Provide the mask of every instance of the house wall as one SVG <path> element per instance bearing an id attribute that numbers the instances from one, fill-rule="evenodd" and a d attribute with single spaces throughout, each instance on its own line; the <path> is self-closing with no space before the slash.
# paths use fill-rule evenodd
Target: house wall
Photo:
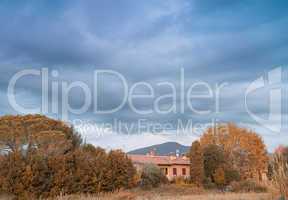
<path id="1" fill-rule="evenodd" d="M 177 177 L 189 178 L 190 174 L 190 166 L 188 165 L 163 165 L 159 166 L 158 164 L 158 166 L 161 170 L 166 176 L 169 180 L 173 180 L 176 176 Z M 135 167 L 137 171 L 141 171 L 143 168 L 144 164 L 139 164 L 134 163 L 134 167 Z M 176 171 L 176 175 L 173 173 L 173 169 L 177 170 Z M 185 169 L 186 174 L 183 174 L 183 169 Z"/>
<path id="2" fill-rule="evenodd" d="M 163 165 L 165 166 L 161 165 L 163 166 L 159 166 L 160 168 L 167 177 L 170 181 L 171 180 L 176 177 L 178 177 L 189 178 L 190 172 L 190 167 L 187 165 L 171 165 L 167 166 Z M 183 169 L 185 172 L 185 174 L 183 174 Z M 175 174 L 174 175 L 174 170 L 177 173 Z"/>

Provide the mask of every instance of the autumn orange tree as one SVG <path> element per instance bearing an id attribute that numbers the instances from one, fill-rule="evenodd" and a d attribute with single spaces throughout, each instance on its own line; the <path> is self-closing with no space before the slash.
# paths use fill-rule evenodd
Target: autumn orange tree
<path id="1" fill-rule="evenodd" d="M 134 184 L 133 179 L 134 181 L 134 177 L 136 174 L 136 170 L 133 165 L 131 160 L 129 159 L 125 153 L 120 150 L 113 150 L 108 153 L 106 167 L 105 176 L 103 179 L 103 190 L 108 191 L 113 191 L 118 190 L 122 187 L 129 188 L 133 186 Z"/>
<path id="2" fill-rule="evenodd" d="M 77 177 L 78 186 L 78 190 L 82 192 L 83 193 L 97 193 L 103 191 L 104 177 L 106 177 L 107 159 L 107 154 L 104 149 L 97 147 L 97 148 L 90 144 L 85 144 L 82 148 L 77 150 L 75 153 L 75 160 L 77 168 L 75 172 L 75 176 Z"/>
<path id="3" fill-rule="evenodd" d="M 37 147 L 37 150 L 47 152 L 64 151 L 64 152 L 75 149 L 80 145 L 82 141 L 80 135 L 71 127 L 61 121 L 48 118 L 42 115 L 27 115 L 23 116 L 17 115 L 19 116 L 5 116 L 0 118 L 0 151 L 5 152 L 20 152 L 24 154 L 28 153 Z"/>
<path id="4" fill-rule="evenodd" d="M 104 191 L 111 191 L 123 188 L 132 187 L 135 173 L 135 169 L 126 154 L 119 150 L 106 153 L 103 149 L 94 147 L 93 145 L 83 144 L 80 135 L 70 126 L 60 121 L 52 119 L 39 115 L 27 115 L 25 116 L 8 116 L 0 117 L 0 192 L 2 192 L 15 195 L 17 199 L 36 199 L 59 195 L 60 193 L 64 194 L 83 193 L 96 193 Z"/>
<path id="5" fill-rule="evenodd" d="M 0 118 L 0 152 L 3 162 L 0 163 L 0 180 L 2 180 L 1 189 L 5 192 L 13 194 L 22 198 L 30 196 L 36 198 L 40 196 L 44 196 L 49 194 L 54 177 L 48 162 L 51 157 L 56 156 L 62 157 L 80 147 L 82 141 L 80 135 L 75 132 L 73 128 L 62 122 L 57 120 L 51 119 L 41 115 L 28 115 L 22 116 L 5 116 Z"/>
<path id="6" fill-rule="evenodd" d="M 239 169 L 240 173 L 242 179 L 253 178 L 257 179 L 262 180 L 262 174 L 267 172 L 268 158 L 266 148 L 264 143 L 261 137 L 253 131 L 245 128 L 241 128 L 231 123 L 226 124 L 222 124 L 208 129 L 203 135 L 200 140 L 202 146 L 206 146 L 211 144 L 217 145 L 224 149 L 225 156 L 236 169 Z"/>
<path id="7" fill-rule="evenodd" d="M 23 157 L 20 153 L 12 153 L 14 154 L 9 154 L 5 156 L 0 156 L 0 186 L 0 191 L 3 192 L 10 194 L 18 195 L 23 197 L 27 197 L 25 180 L 23 176 L 23 174 L 25 171 L 25 161 Z"/>
<path id="8" fill-rule="evenodd" d="M 220 167 L 216 169 L 213 175 L 214 179 L 215 182 L 218 187 L 223 187 L 225 184 L 225 171 L 223 167 Z"/>

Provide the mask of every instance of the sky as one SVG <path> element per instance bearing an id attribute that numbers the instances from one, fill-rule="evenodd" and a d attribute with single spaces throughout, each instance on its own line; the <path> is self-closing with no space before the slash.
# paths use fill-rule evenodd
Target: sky
<path id="1" fill-rule="evenodd" d="M 82 135 L 87 142 L 107 148 L 121 148 L 126 151 L 145 146 L 171 141 L 189 145 L 203 133 L 207 124 L 218 122 L 232 122 L 261 134 L 270 152 L 280 144 L 288 144 L 287 66 L 288 62 L 288 16 L 287 12 L 288 2 L 284 0 L 275 1 L 265 0 L 219 0 L 215 1 L 201 0 L 157 0 L 141 1 L 127 0 L 117 1 L 107 0 L 103 1 L 97 0 L 92 1 L 62 0 L 58 1 L 32 0 L 17 1 L 1 0 L 0 5 L 0 115 L 15 114 L 39 113 L 58 119 L 69 120 Z M 9 86 L 17 73 L 32 69 L 36 74 L 27 74 L 18 79 L 14 88 L 15 101 L 22 107 L 32 109 L 42 105 L 43 89 L 41 83 L 43 71 L 48 70 L 48 109 L 23 112 L 11 105 Z M 146 95 L 151 93 L 150 85 L 153 90 L 153 97 L 134 98 L 133 105 L 139 110 L 152 111 L 145 114 L 136 112 L 127 99 L 118 111 L 104 114 L 96 111 L 107 110 L 121 105 L 126 85 L 129 93 L 138 82 L 140 86 L 134 90 L 136 94 Z M 184 93 L 187 94 L 190 86 L 197 85 L 193 90 L 194 94 L 207 95 L 209 85 L 211 98 L 194 97 L 191 104 L 181 98 L 181 77 L 184 77 Z M 173 106 L 172 112 L 158 113 L 154 105 L 157 97 L 171 94 L 171 85 L 175 86 L 175 99 L 167 98 L 157 101 L 160 109 L 167 110 Z M 178 129 L 179 122 L 184 123 L 192 122 L 193 126 L 204 125 L 198 132 L 182 131 Z M 67 112 L 64 102 L 65 98 L 69 102 L 70 108 L 79 109 L 88 103 L 87 107 L 80 113 Z M 95 84 L 95 74 L 96 70 L 110 70 L 110 74 L 98 79 Z M 245 105 L 245 93 L 256 80 L 259 87 L 250 91 Z M 83 89 L 74 86 L 80 82 L 90 91 L 87 96 Z M 147 128 L 147 123 L 153 127 L 160 126 L 160 131 Z M 144 123 L 146 128 L 139 130 L 139 120 Z M 216 91 L 218 85 L 223 86 L 218 97 Z M 52 105 L 59 104 L 58 109 L 52 111 Z M 125 86 L 121 80 L 119 74 L 125 79 Z M 57 84 L 58 92 L 51 86 Z M 194 110 L 209 111 L 200 113 Z M 71 90 L 64 92 L 71 85 Z M 171 126 L 163 128 L 164 124 Z"/>

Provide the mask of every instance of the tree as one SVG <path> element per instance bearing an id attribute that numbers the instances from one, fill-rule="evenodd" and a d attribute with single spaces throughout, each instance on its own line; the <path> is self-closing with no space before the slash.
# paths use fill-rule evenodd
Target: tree
<path id="1" fill-rule="evenodd" d="M 125 153 L 120 150 L 113 150 L 108 153 L 107 160 L 105 176 L 103 178 L 103 189 L 106 191 L 113 191 L 118 190 L 121 188 L 128 188 L 132 186 L 134 184 L 133 181 L 136 174 L 136 170 L 133 165 L 131 160 L 129 159 Z"/>
<path id="2" fill-rule="evenodd" d="M 56 196 L 60 194 L 60 193 L 65 194 L 72 194 L 78 192 L 79 192 L 76 174 L 76 157 L 74 152 L 69 152 L 69 153 L 62 155 L 54 155 L 49 157 L 48 160 L 48 165 L 52 175 L 53 175 L 52 182 L 52 187 L 50 191 L 49 190 L 50 196 Z"/>
<path id="3" fill-rule="evenodd" d="M 36 198 L 40 197 L 40 196 L 44 197 L 48 197 L 49 196 L 49 192 L 51 188 L 52 184 L 52 179 L 53 177 L 49 168 L 47 160 L 41 155 L 30 155 L 28 159 L 26 159 L 26 162 L 25 169 L 23 172 L 23 178 L 26 188 L 25 190 L 29 193 L 31 197 Z"/>
<path id="4" fill-rule="evenodd" d="M 226 124 L 222 124 L 208 129 L 203 135 L 200 140 L 202 146 L 206 146 L 210 144 L 214 144 L 222 147 L 224 151 L 226 159 L 231 159 L 234 168 L 242 168 L 241 171 L 248 174 L 244 176 L 240 175 L 245 178 L 256 178 L 261 181 L 263 174 L 267 172 L 268 162 L 268 158 L 267 154 L 266 147 L 261 137 L 254 132 L 250 130 L 243 128 L 238 127 L 231 123 Z M 233 155 L 235 151 L 241 152 L 241 156 L 237 158 Z M 243 163 L 244 159 L 245 166 L 239 166 L 239 163 Z M 236 159 L 243 159 L 241 161 Z M 243 169 L 245 167 L 248 169 Z"/>
<path id="5" fill-rule="evenodd" d="M 40 151 L 45 151 L 43 152 L 51 151 L 54 153 L 58 151 L 62 151 L 67 152 L 79 147 L 82 142 L 80 135 L 74 131 L 73 127 L 69 126 L 63 122 L 57 120 L 51 119 L 42 115 L 18 115 L 16 116 L 6 116 L 0 117 L 0 152 L 20 152 L 25 155 L 36 148 Z"/>
<path id="6" fill-rule="evenodd" d="M 60 194 L 89 193 L 97 193 L 105 191 L 113 191 L 122 188 L 128 188 L 134 186 L 134 179 L 136 171 L 131 161 L 124 152 L 117 150 L 112 150 L 107 154 L 104 149 L 96 148 L 92 145 L 87 144 L 83 144 L 80 135 L 75 132 L 73 128 L 62 122 L 39 115 L 28 115 L 24 116 L 10 116 L 0 117 L 0 192 L 15 195 L 17 199 L 36 199 L 50 197 L 54 197 Z"/>
<path id="7" fill-rule="evenodd" d="M 103 184 L 102 182 L 103 178 L 105 175 L 105 170 L 107 166 L 107 155 L 104 149 L 97 147 L 97 148 L 92 145 L 88 144 L 85 144 L 81 149 L 76 152 L 76 166 L 77 164 L 76 176 L 78 177 L 80 185 L 80 190 L 84 193 L 98 193 L 102 191 Z"/>
<path id="8" fill-rule="evenodd" d="M 224 169 L 225 175 L 225 183 L 227 184 L 231 184 L 229 183 L 236 181 L 234 182 L 240 181 L 240 175 L 238 171 L 239 170 L 233 169 L 231 169 L 227 168 L 229 169 Z"/>
<path id="9" fill-rule="evenodd" d="M 237 169 L 241 180 L 245 180 L 251 178 L 251 171 L 250 167 L 251 163 L 249 156 L 249 152 L 247 150 L 239 148 L 234 148 L 231 153 L 229 157 L 229 162 L 231 166 L 231 168 Z"/>
<path id="10" fill-rule="evenodd" d="M 190 151 L 190 174 L 191 182 L 199 186 L 202 186 L 204 178 L 204 167 L 203 154 L 201 146 L 199 142 L 200 141 L 195 141 L 194 143 L 193 141 Z"/>
<path id="11" fill-rule="evenodd" d="M 275 184 L 278 188 L 280 192 L 284 199 L 288 198 L 288 164 L 286 158 L 280 153 L 276 153 L 273 157 L 273 162 L 272 167 L 273 171 L 273 175 L 272 179 Z"/>
<path id="12" fill-rule="evenodd" d="M 205 175 L 206 177 L 211 179 L 214 183 L 214 176 L 213 176 L 216 170 L 217 169 L 221 166 L 224 166 L 225 164 L 226 163 L 223 149 L 219 146 L 214 144 L 210 144 L 205 147 L 203 151 L 204 163 L 204 167 Z"/>
<path id="13" fill-rule="evenodd" d="M 24 199 L 54 197 L 60 194 L 91 193 L 97 193 L 105 191 L 113 191 L 122 188 L 129 188 L 134 186 L 134 179 L 136 171 L 131 161 L 126 154 L 120 151 L 111 151 L 108 155 L 103 149 L 95 147 L 91 145 L 83 145 L 73 151 L 63 154 L 54 154 L 44 155 L 35 151 L 31 151 L 27 157 L 18 152 L 11 152 L 6 155 L 0 156 L 0 191 L 10 194 L 14 194 L 20 199 Z"/>
<path id="14" fill-rule="evenodd" d="M 14 195 L 23 197 L 27 197 L 26 187 L 24 177 L 23 179 L 23 174 L 25 170 L 25 161 L 23 157 L 20 153 L 12 153 L 7 155 L 1 156 L 0 169 L 0 183 L 1 191 L 2 191 L 8 194 L 14 194 Z"/>
<path id="15" fill-rule="evenodd" d="M 223 168 L 224 167 L 218 167 L 215 171 L 213 175 L 214 180 L 217 186 L 219 187 L 223 187 L 225 184 L 225 172 Z"/>

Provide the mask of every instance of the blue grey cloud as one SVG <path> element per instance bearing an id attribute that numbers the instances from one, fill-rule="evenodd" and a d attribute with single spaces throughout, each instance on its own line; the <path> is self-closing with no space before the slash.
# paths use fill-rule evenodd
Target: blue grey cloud
<path id="1" fill-rule="evenodd" d="M 222 121 L 233 121 L 237 123 L 243 122 L 255 127 L 256 123 L 249 116 L 245 110 L 243 98 L 247 85 L 268 71 L 278 66 L 286 66 L 288 62 L 288 27 L 287 2 L 281 0 L 276 2 L 255 0 L 251 1 L 230 1 L 226 0 L 216 1 L 197 0 L 163 1 L 157 0 L 136 2 L 131 0 L 119 1 L 66 1 L 53 2 L 49 1 L 22 1 L 13 2 L 5 0 L 0 3 L 0 95 L 3 100 L 0 104 L 0 114 L 17 113 L 9 105 L 6 93 L 9 81 L 14 74 L 23 69 L 37 69 L 46 68 L 59 71 L 59 76 L 49 81 L 84 81 L 92 90 L 93 86 L 93 71 L 97 69 L 117 70 L 132 84 L 138 81 L 144 81 L 154 84 L 161 81 L 169 81 L 178 84 L 180 68 L 184 68 L 186 84 L 201 80 L 213 84 L 225 82 L 230 83 L 223 92 L 221 99 L 221 113 L 204 116 L 200 116 L 191 112 L 185 106 L 185 113 L 174 113 L 163 115 L 154 113 L 143 116 L 136 114 L 126 105 L 116 113 L 105 115 L 97 115 L 93 113 L 94 105 L 90 106 L 84 115 L 70 117 L 95 120 L 97 122 L 110 122 L 114 119 L 120 119 L 131 123 L 142 117 L 152 121 L 163 122 L 170 121 L 174 123 L 179 119 L 188 120 L 192 118 L 200 122 L 209 121 L 215 117 Z M 37 77 L 27 77 L 18 82 L 16 91 L 21 104 L 30 105 L 38 104 L 41 99 L 41 86 Z M 107 79 L 104 86 L 105 90 L 96 98 L 101 98 L 101 107 L 106 108 L 112 107 L 120 103 L 123 94 L 121 86 L 115 79 Z M 256 95 L 251 103 L 254 112 L 263 115 L 267 114 L 267 93 L 263 92 Z M 74 90 L 69 100 L 74 107 L 79 107 L 83 102 L 83 96 L 79 95 L 80 91 Z M 199 100 L 192 104 L 200 108 L 210 108 L 214 102 Z M 150 108 L 152 102 L 140 100 L 135 103 L 139 109 Z M 154 95 L 159 96 L 169 92 L 169 90 L 157 87 Z M 169 106 L 169 102 L 162 101 L 163 106 Z M 48 115 L 59 118 L 56 114 L 48 113 Z M 283 113 L 288 113 L 284 108 Z M 181 103 L 177 100 L 177 105 Z"/>

